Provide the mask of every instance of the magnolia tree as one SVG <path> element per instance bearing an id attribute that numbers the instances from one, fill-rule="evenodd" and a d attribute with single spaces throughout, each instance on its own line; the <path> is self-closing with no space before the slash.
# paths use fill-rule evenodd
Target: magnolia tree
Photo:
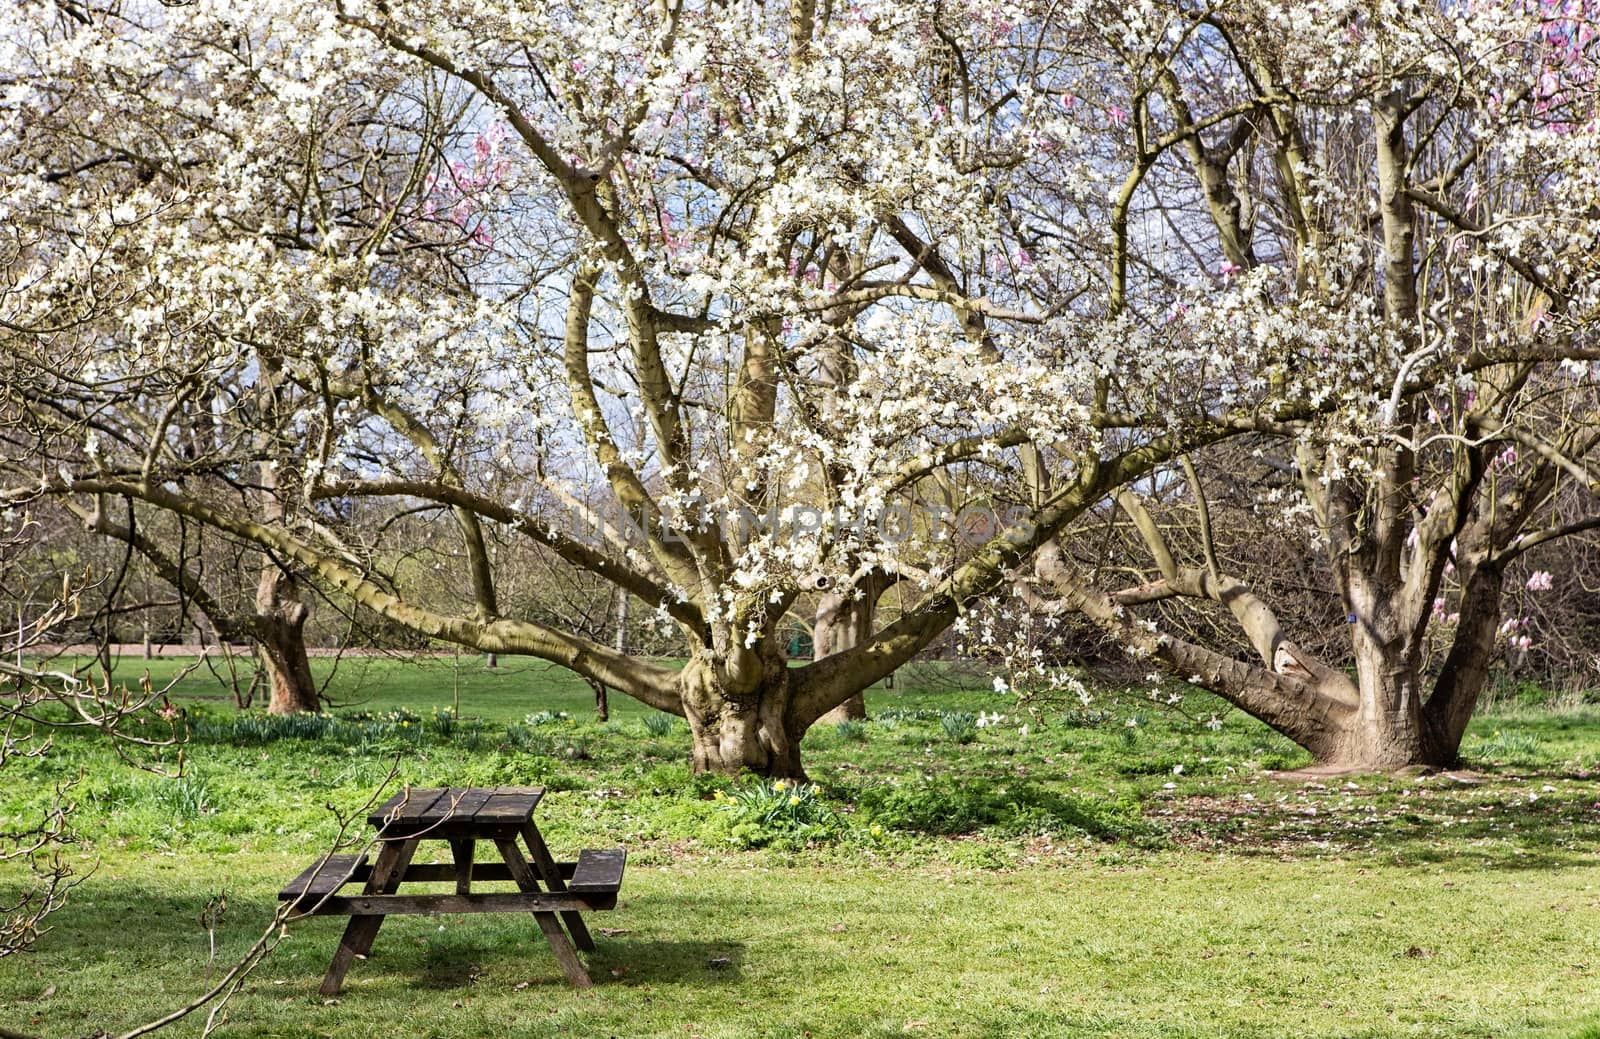
<path id="1" fill-rule="evenodd" d="M 0 133 L 0 208 L 7 232 L 0 314 L 13 493 L 134 502 L 258 547 L 288 580 L 310 581 L 420 633 L 490 652 L 536 655 L 690 721 L 697 768 L 800 775 L 799 739 L 810 724 L 910 658 L 1039 557 L 1067 609 L 1103 607 L 1093 570 L 1057 565 L 1078 521 L 1111 495 L 1163 488 L 1174 460 L 1241 433 L 1280 435 L 1298 447 L 1329 538 L 1369 535 L 1389 455 L 1421 456 L 1426 392 L 1513 385 L 1508 364 L 1582 353 L 1589 293 L 1579 262 L 1585 123 L 1537 118 L 1527 76 L 1543 59 L 1539 11 L 1429 11 L 1327 12 L 1338 33 L 1295 8 L 969 2 L 960 5 L 363 3 L 21 4 L 6 14 L 7 119 Z M 520 538 L 640 600 L 688 646 L 678 671 L 503 607 L 501 543 Z M 450 525 L 460 580 L 423 579 L 387 533 L 420 513 Z M 829 630 L 814 664 L 786 666 L 781 621 L 817 597 Z M 1452 429 L 1428 458 L 1517 435 L 1516 409 L 1478 391 L 1502 432 Z M 1434 245 L 1412 189 L 1471 225 Z M 1324 714 L 1330 693 L 1275 672 L 1270 680 Z M 904 608 L 880 624 L 871 605 L 890 586 Z M 1450 208 L 1470 178 L 1483 179 L 1472 208 Z M 1563 105 L 1588 82 L 1558 70 Z M 1532 240 L 1561 243 L 1557 256 L 1529 260 Z"/>
<path id="2" fill-rule="evenodd" d="M 1195 372 L 1222 365 L 1237 336 L 1254 338 L 1274 361 L 1239 374 L 1238 392 L 1314 367 L 1363 372 L 1331 412 L 1312 421 L 1278 422 L 1247 464 L 1281 474 L 1257 502 L 1304 526 L 1306 543 L 1342 608 L 1355 675 L 1292 642 L 1295 621 L 1219 559 L 1208 513 L 1205 456 L 1115 495 L 1115 505 L 1144 546 L 1144 574 L 1119 587 L 1115 570 L 1059 541 L 1040 552 L 1023 597 L 1046 613 L 1081 612 L 1175 674 L 1216 692 L 1294 739 L 1325 764 L 1366 768 L 1451 763 L 1496 653 L 1528 649 L 1525 616 L 1506 610 L 1506 576 L 1522 573 L 1518 595 L 1549 590 L 1550 574 L 1515 567 L 1527 550 L 1600 526 L 1594 449 L 1600 437 L 1594 376 L 1600 137 L 1596 4 L 1226 6 L 1205 11 L 1159 10 L 1124 47 L 1131 48 L 1106 86 L 1134 128 L 1134 205 L 1173 225 L 1208 224 L 1210 249 L 1188 248 L 1151 275 L 1182 279 L 1185 267 L 1203 266 L 1237 290 L 1200 306 L 1181 301 L 1137 337 L 1175 343 L 1175 362 Z M 1224 608 L 1253 662 L 1194 637 L 1169 608 L 1164 627 L 1148 609 L 1183 602 Z M 1160 155 L 1150 143 L 1183 135 L 1183 144 Z M 1189 532 L 1180 544 L 1170 536 L 1178 512 Z M 1187 197 L 1173 183 L 1201 186 Z"/>

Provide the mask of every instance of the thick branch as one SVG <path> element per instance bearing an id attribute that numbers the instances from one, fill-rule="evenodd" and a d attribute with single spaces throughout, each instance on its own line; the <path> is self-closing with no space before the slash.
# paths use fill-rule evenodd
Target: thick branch
<path id="1" fill-rule="evenodd" d="M 76 485 L 74 490 L 130 496 L 246 540 L 302 565 L 359 604 L 420 634 L 486 652 L 539 657 L 604 683 L 663 711 L 682 711 L 676 691 L 677 673 L 616 651 L 600 643 L 530 621 L 502 618 L 489 621 L 443 614 L 403 600 L 364 576 L 279 528 L 237 517 L 162 487 L 108 480 L 86 480 Z M 46 493 L 64 493 L 65 486 L 46 486 Z"/>

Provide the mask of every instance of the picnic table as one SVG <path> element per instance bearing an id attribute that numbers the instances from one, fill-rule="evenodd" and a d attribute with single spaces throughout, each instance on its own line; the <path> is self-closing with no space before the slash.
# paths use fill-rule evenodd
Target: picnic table
<path id="1" fill-rule="evenodd" d="M 351 917 L 320 988 L 322 995 L 337 995 L 353 959 L 366 956 L 386 915 L 531 911 L 570 984 L 584 989 L 593 985 L 574 948 L 592 952 L 595 947 L 581 914 L 615 907 L 626 858 L 624 849 L 586 849 L 572 862 L 556 862 L 532 818 L 545 790 L 537 787 L 451 788 L 405 788 L 370 814 L 368 821 L 377 831 L 377 858 L 370 865 L 366 855 L 331 854 L 310 865 L 279 892 L 279 899 L 290 904 L 290 919 L 343 914 Z M 452 863 L 417 863 L 413 860 L 423 841 L 447 841 Z M 397 893 L 402 884 L 454 883 L 453 893 Z M 475 892 L 475 882 L 514 882 L 516 891 Z M 493 843 L 500 861 L 478 861 L 476 847 L 480 841 Z M 345 887 L 360 885 L 360 893 L 340 894 Z"/>

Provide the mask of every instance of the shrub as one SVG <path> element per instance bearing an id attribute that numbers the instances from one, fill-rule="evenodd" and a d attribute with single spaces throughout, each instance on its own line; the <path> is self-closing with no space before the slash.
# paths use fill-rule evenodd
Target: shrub
<path id="1" fill-rule="evenodd" d="M 513 724 L 507 727 L 505 733 L 505 742 L 512 749 L 525 752 L 548 755 L 552 749 L 552 741 L 546 737 L 535 732 L 529 726 Z"/>
<path id="2" fill-rule="evenodd" d="M 658 738 L 667 736 L 673 731 L 677 724 L 677 718 L 671 714 L 657 711 L 645 716 L 641 721 L 647 734 Z"/>
<path id="3" fill-rule="evenodd" d="M 571 723 L 573 720 L 567 712 L 544 710 L 526 715 L 523 724 L 530 727 L 538 727 L 561 723 Z"/>
<path id="4" fill-rule="evenodd" d="M 1474 737 L 1467 750 L 1468 756 L 1491 762 L 1522 763 L 1533 764 L 1545 760 L 1548 755 L 1541 740 L 1535 735 L 1524 733 L 1507 733 L 1497 730 L 1492 737 Z"/>
<path id="5" fill-rule="evenodd" d="M 712 798 L 732 823 L 730 838 L 742 847 L 760 847 L 771 845 L 794 847 L 837 838 L 841 830 L 839 817 L 820 795 L 816 787 L 809 784 L 797 784 L 782 779 L 770 781 L 764 780 L 727 791 L 716 789 Z"/>
<path id="6" fill-rule="evenodd" d="M 836 727 L 836 733 L 841 740 L 856 742 L 865 742 L 868 737 L 867 725 L 863 722 L 858 720 L 846 720 L 839 723 Z"/>
<path id="7" fill-rule="evenodd" d="M 682 763 L 659 764 L 648 771 L 641 779 L 640 790 L 662 795 L 675 795 L 691 788 L 692 782 L 691 772 L 688 766 Z"/>
<path id="8" fill-rule="evenodd" d="M 947 739 L 963 745 L 973 741 L 978 734 L 977 716 L 969 712 L 946 711 L 940 713 L 940 725 Z"/>
<path id="9" fill-rule="evenodd" d="M 168 781 L 157 781 L 151 784 L 154 795 L 152 799 L 153 804 L 171 813 L 175 819 L 193 820 L 204 814 L 216 812 L 209 789 L 204 780 L 194 777 L 181 777 Z"/>
<path id="10" fill-rule="evenodd" d="M 329 715 L 306 713 L 287 715 L 270 715 L 254 713 L 242 713 L 229 718 L 196 713 L 188 719 L 188 736 L 191 741 L 205 743 L 230 743 L 240 745 L 260 744 L 285 739 L 321 740 L 333 735 L 340 722 Z"/>
<path id="11" fill-rule="evenodd" d="M 175 820 L 193 820 L 204 814 L 214 814 L 219 807 L 205 780 L 194 776 L 185 776 L 172 779 L 149 778 L 140 780 L 119 780 L 108 783 L 104 790 L 91 793 L 91 798 L 105 809 L 116 811 L 144 808 Z"/>

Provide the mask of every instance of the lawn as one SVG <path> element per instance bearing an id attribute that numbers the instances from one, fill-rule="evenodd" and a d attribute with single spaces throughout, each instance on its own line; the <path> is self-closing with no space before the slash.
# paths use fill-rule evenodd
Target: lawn
<path id="1" fill-rule="evenodd" d="M 1454 775 L 1352 778 L 1282 774 L 1306 762 L 1291 745 L 1234 711 L 1207 728 L 1216 703 L 1192 697 L 1182 715 L 1143 705 L 1077 714 L 1041 728 L 980 682 L 927 668 L 869 696 L 871 722 L 814 731 L 804 747 L 816 788 L 767 824 L 755 812 L 795 792 L 689 775 L 684 725 L 615 696 L 610 723 L 596 723 L 587 685 L 520 660 L 487 672 L 474 657 L 418 665 L 386 660 L 346 663 L 332 682 L 335 720 L 236 720 L 228 695 L 199 673 L 181 687 L 193 730 L 178 780 L 130 770 L 95 739 L 63 738 L 50 758 L 9 764 L 0 796 L 0 829 L 26 819 L 56 784 L 79 776 L 77 864 L 94 871 L 30 953 L 0 961 L 0 1025 L 51 1038 L 124 1028 L 188 999 L 271 920 L 274 891 L 337 834 L 334 811 L 356 811 L 391 771 L 413 784 L 542 783 L 541 825 L 556 850 L 624 845 L 631 853 L 620 909 L 590 918 L 604 933 L 589 960 L 597 989 L 572 992 L 530 920 L 509 916 L 393 918 L 332 1004 L 316 994 L 341 921 L 300 922 L 229 1006 L 226 1036 L 1423 1036 L 1599 1036 L 1600 806 L 1590 775 L 1600 761 L 1600 712 L 1582 704 L 1515 707 L 1477 720 L 1466 746 L 1470 768 Z M 213 966 L 203 907 L 225 893 Z M 0 866 L 0 901 L 20 874 Z"/>

